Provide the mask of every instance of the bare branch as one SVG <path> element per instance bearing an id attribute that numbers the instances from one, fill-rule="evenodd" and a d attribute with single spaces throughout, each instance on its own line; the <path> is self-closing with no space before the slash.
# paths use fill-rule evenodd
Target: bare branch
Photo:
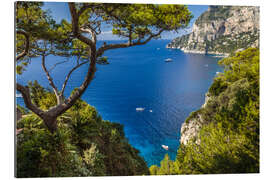
<path id="1" fill-rule="evenodd" d="M 21 52 L 18 56 L 17 54 L 16 61 L 17 61 L 21 59 L 27 55 L 29 50 L 30 39 L 28 33 L 25 32 L 21 30 L 17 30 L 16 33 L 19 34 L 23 35 L 25 38 L 25 48 L 22 53 Z"/>
<path id="2" fill-rule="evenodd" d="M 83 65 L 89 62 L 90 61 L 85 61 L 85 62 L 78 64 L 70 70 L 70 71 L 66 77 L 64 82 L 62 86 L 61 93 L 60 91 L 60 96 L 63 96 L 66 85 L 70 77 L 73 72 L 74 71 Z"/>
<path id="3" fill-rule="evenodd" d="M 94 29 L 89 25 L 88 28 L 80 28 L 81 31 L 85 33 L 89 33 L 91 35 L 92 41 L 95 45 L 96 44 L 97 38 L 96 37 L 96 33 Z"/>
<path id="4" fill-rule="evenodd" d="M 66 61 L 62 61 L 57 63 L 53 65 L 54 66 L 47 71 L 50 72 L 58 65 L 68 62 L 68 60 L 64 60 Z"/>
<path id="5" fill-rule="evenodd" d="M 58 104 L 60 103 L 58 91 L 57 87 L 56 87 L 50 74 L 49 73 L 49 72 L 46 67 L 45 62 L 45 55 L 42 55 L 42 67 L 44 71 L 46 74 L 46 76 L 48 80 L 50 85 L 53 89 L 54 93 L 55 94 L 57 98 L 57 102 Z"/>

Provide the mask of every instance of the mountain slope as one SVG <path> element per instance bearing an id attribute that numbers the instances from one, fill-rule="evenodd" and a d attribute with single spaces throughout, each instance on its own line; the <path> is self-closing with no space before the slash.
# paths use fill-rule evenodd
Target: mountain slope
<path id="1" fill-rule="evenodd" d="M 249 47 L 259 47 L 259 7 L 237 6 L 209 6 L 209 9 L 200 16 L 195 22 L 192 29 L 191 33 L 177 38 L 167 45 L 167 48 L 174 48 L 183 50 L 185 52 L 207 54 L 220 54 L 227 55 L 233 52 L 238 51 L 245 49 Z"/>

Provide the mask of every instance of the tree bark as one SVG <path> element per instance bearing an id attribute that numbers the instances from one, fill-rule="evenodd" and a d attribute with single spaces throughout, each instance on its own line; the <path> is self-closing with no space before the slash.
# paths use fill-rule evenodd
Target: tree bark
<path id="1" fill-rule="evenodd" d="M 51 133 L 54 133 L 57 129 L 57 116 L 56 116 L 51 113 L 48 112 L 41 116 L 41 117 L 43 120 L 48 129 Z"/>
<path id="2" fill-rule="evenodd" d="M 58 105 L 61 104 L 62 100 L 60 96 L 59 95 L 58 90 L 56 86 L 53 81 L 53 79 L 50 74 L 46 67 L 45 63 L 45 59 L 46 57 L 43 53 L 42 58 L 42 67 L 44 71 L 46 74 L 46 76 L 48 80 L 50 85 L 53 89 L 55 95 L 57 99 L 57 103 Z"/>

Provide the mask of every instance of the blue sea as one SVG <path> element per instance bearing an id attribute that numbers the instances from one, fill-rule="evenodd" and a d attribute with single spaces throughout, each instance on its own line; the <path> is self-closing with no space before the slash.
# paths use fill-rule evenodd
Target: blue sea
<path id="1" fill-rule="evenodd" d="M 166 153 L 168 153 L 171 159 L 175 159 L 179 145 L 180 133 L 181 125 L 192 111 L 198 110 L 204 102 L 205 95 L 213 80 L 217 73 L 223 71 L 223 68 L 217 64 L 218 58 L 210 56 L 195 54 L 186 54 L 179 50 L 167 49 L 165 47 L 169 40 L 155 40 L 145 45 L 107 51 L 104 55 L 108 57 L 109 65 L 98 65 L 96 74 L 94 79 L 81 98 L 96 108 L 104 120 L 121 123 L 124 127 L 125 134 L 131 145 L 140 150 L 140 154 L 146 161 L 149 166 L 160 163 Z M 47 61 L 48 70 L 57 62 L 68 61 L 57 66 L 51 72 L 56 85 L 60 88 L 68 71 L 75 65 L 75 58 L 61 58 L 54 56 L 48 56 Z M 18 82 L 25 84 L 30 80 L 36 80 L 45 87 L 50 87 L 41 66 L 41 62 L 40 58 L 34 58 L 23 74 L 16 77 Z M 74 87 L 78 87 L 81 83 L 87 71 L 87 65 L 84 65 L 73 73 L 68 83 L 65 93 L 67 97 Z M 17 103 L 23 105 L 23 98 L 17 98 Z M 160 146 L 165 145 L 169 146 L 168 152 Z M 137 107 L 145 108 L 144 111 L 136 111 Z M 168 58 L 172 58 L 173 62 L 164 62 Z M 116 41 L 112 41 L 109 43 L 116 43 Z"/>

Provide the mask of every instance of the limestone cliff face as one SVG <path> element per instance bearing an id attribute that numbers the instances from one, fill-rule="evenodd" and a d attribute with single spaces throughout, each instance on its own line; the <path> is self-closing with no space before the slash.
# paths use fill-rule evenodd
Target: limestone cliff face
<path id="1" fill-rule="evenodd" d="M 199 17 L 194 24 L 191 33 L 177 38 L 167 45 L 167 48 L 174 48 L 183 50 L 185 52 L 208 54 L 223 54 L 227 55 L 238 50 L 244 49 L 248 47 L 259 47 L 259 7 L 239 6 L 210 6 L 208 10 Z"/>
<path id="2" fill-rule="evenodd" d="M 182 124 L 181 129 L 181 136 L 180 143 L 184 145 L 185 145 L 192 139 L 196 140 L 195 141 L 195 143 L 199 144 L 200 142 L 198 138 L 197 140 L 197 137 L 199 133 L 201 128 L 205 122 L 205 121 L 200 113 L 197 111 L 198 112 L 194 112 L 194 114 L 191 114 L 187 120 Z M 205 96 L 205 102 L 202 106 L 203 109 L 207 104 L 208 102 L 212 97 L 210 97 L 208 93 Z"/>

